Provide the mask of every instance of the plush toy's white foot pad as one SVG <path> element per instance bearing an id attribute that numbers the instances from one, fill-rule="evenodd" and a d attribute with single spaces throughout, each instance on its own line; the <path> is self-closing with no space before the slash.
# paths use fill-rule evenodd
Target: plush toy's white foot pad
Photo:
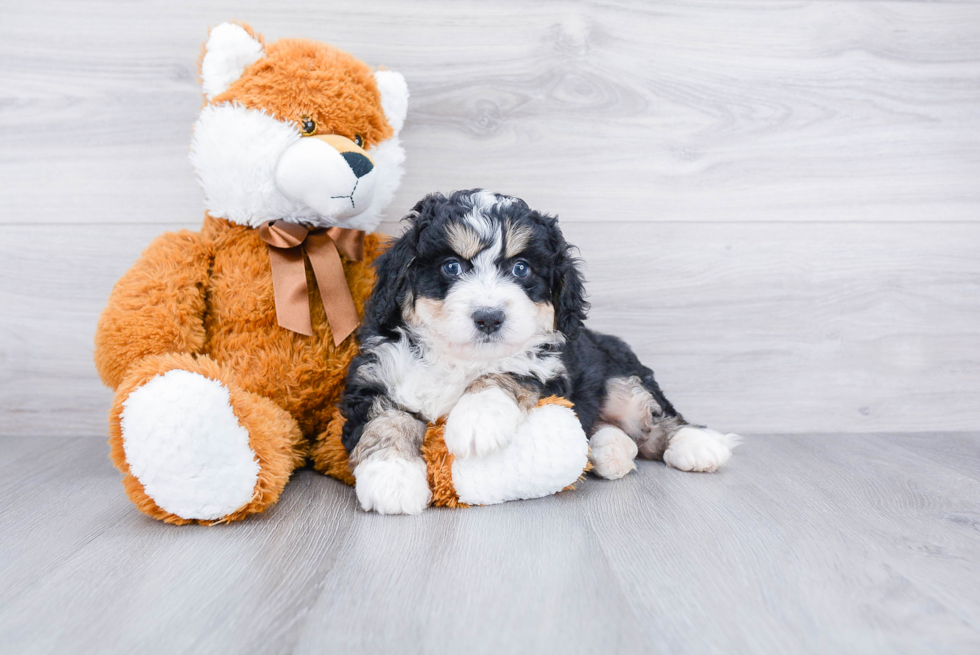
<path id="1" fill-rule="evenodd" d="M 366 511 L 376 511 L 381 514 L 419 514 L 427 507 L 431 499 L 431 494 L 428 484 L 425 462 L 421 458 L 413 459 L 390 457 L 385 459 L 370 457 L 357 466 L 353 472 L 356 481 L 355 488 L 356 495 L 361 506 Z"/>
<path id="2" fill-rule="evenodd" d="M 480 391 L 463 395 L 449 414 L 445 427 L 444 438 L 448 450 L 455 455 L 466 457 L 473 455 L 482 457 L 507 445 L 511 440 L 525 416 L 512 397 L 499 388 L 492 387 Z"/>
<path id="3" fill-rule="evenodd" d="M 732 449 L 741 443 L 741 437 L 734 434 L 723 434 L 711 429 L 687 426 L 682 428 L 672 437 L 669 445 L 663 456 L 664 462 L 668 465 L 683 471 L 714 472 L 730 459 Z"/>
<path id="4" fill-rule="evenodd" d="M 181 370 L 172 370 L 156 377 L 130 394 L 124 403 L 121 418 L 123 446 L 130 472 L 139 480 L 148 496 L 161 508 L 184 519 L 215 520 L 231 514 L 251 501 L 260 469 L 256 456 L 250 447 L 248 431 L 239 424 L 230 403 L 229 391 L 223 384 L 195 373 Z"/>
<path id="5" fill-rule="evenodd" d="M 605 479 L 614 480 L 622 478 L 635 468 L 634 460 L 638 452 L 637 444 L 627 434 L 617 427 L 613 426 L 605 426 L 596 431 L 590 440 L 591 450 L 589 458 L 593 465 L 593 473 Z"/>
<path id="6" fill-rule="evenodd" d="M 485 456 L 455 457 L 452 467 L 453 483 L 460 501 L 472 505 L 488 505 L 511 500 L 537 498 L 556 493 L 576 481 L 582 473 L 588 460 L 588 440 L 573 410 L 557 405 L 545 405 L 531 411 L 524 422 L 518 427 L 510 445 Z"/>

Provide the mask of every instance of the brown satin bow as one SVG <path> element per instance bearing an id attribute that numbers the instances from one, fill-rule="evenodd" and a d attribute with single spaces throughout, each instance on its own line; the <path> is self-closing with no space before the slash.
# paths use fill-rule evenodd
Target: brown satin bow
<path id="1" fill-rule="evenodd" d="M 337 227 L 310 230 L 298 224 L 277 220 L 262 224 L 258 229 L 259 236 L 267 245 L 271 263 L 277 319 L 281 327 L 308 336 L 313 335 L 304 256 L 310 259 L 328 322 L 333 334 L 335 345 L 339 344 L 357 328 L 359 320 L 354 302 L 347 283 L 339 253 L 351 260 L 363 261 L 365 232 Z"/>

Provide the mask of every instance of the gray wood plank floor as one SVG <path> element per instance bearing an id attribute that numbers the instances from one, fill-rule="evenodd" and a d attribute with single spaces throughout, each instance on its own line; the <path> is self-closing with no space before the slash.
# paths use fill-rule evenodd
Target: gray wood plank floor
<path id="1" fill-rule="evenodd" d="M 648 461 L 618 483 L 589 478 L 577 490 L 546 499 L 465 510 L 431 510 L 419 517 L 383 517 L 359 512 L 351 489 L 307 470 L 297 473 L 279 505 L 267 514 L 233 526 L 177 528 L 148 520 L 128 504 L 102 443 L 90 438 L 0 438 L 0 653 L 348 653 L 961 653 L 980 652 L 980 433 L 763 436 L 750 437 L 727 469 L 716 475 L 687 475 Z"/>

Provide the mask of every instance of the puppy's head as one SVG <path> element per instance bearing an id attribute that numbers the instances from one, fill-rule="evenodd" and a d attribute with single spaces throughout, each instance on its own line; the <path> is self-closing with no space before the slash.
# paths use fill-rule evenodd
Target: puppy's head
<path id="1" fill-rule="evenodd" d="M 408 229 L 377 262 L 378 278 L 367 318 L 384 333 L 404 326 L 462 359 L 493 360 L 518 354 L 535 338 L 555 332 L 571 335 L 581 326 L 587 311 L 581 274 L 554 218 L 530 209 L 522 200 L 479 190 L 455 192 L 448 197 L 432 193 L 417 204 L 407 218 Z"/>

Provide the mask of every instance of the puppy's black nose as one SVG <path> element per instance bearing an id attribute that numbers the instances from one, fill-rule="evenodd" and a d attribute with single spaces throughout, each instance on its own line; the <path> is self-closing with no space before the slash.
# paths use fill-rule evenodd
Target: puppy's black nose
<path id="1" fill-rule="evenodd" d="M 357 178 L 362 177 L 373 170 L 373 163 L 365 156 L 356 152 L 349 151 L 340 154 L 347 163 Z"/>
<path id="2" fill-rule="evenodd" d="M 492 334 L 498 331 L 504 322 L 505 316 L 503 311 L 496 309 L 482 309 L 473 313 L 472 318 L 478 330 L 488 335 Z"/>

